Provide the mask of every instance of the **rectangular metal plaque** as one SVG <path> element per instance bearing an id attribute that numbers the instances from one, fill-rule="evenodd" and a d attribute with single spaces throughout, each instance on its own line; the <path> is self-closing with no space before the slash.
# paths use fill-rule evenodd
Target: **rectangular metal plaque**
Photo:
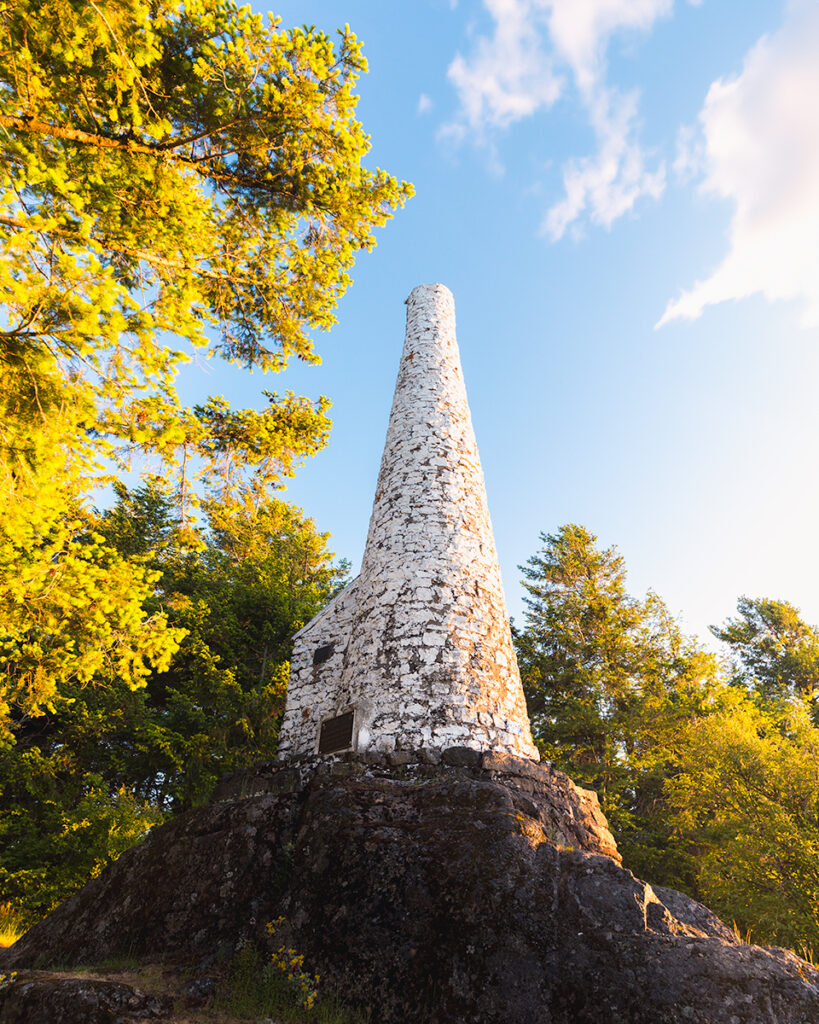
<path id="1" fill-rule="evenodd" d="M 327 720 L 321 723 L 319 742 L 319 754 L 330 753 L 349 748 L 352 743 L 354 712 L 350 711 L 332 719 Z"/>

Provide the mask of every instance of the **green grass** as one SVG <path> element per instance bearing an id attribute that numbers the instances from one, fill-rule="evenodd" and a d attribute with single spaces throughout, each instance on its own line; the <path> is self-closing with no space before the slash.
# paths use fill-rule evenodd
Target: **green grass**
<path id="1" fill-rule="evenodd" d="M 79 971 L 85 970 L 100 973 L 124 973 L 137 971 L 142 965 L 141 959 L 131 953 L 121 952 L 106 959 L 96 962 L 91 966 L 79 965 L 72 969 Z"/>
<path id="2" fill-rule="evenodd" d="M 6 948 L 12 945 L 26 930 L 22 916 L 12 905 L 4 903 L 0 905 L 0 948 Z"/>
<path id="3" fill-rule="evenodd" d="M 368 1024 L 371 1015 L 349 1010 L 332 997 L 320 997 L 310 1011 L 303 1007 L 300 993 L 253 944 L 247 944 L 235 955 L 227 976 L 218 989 L 215 1002 L 215 1008 L 241 1019 L 252 1020 L 273 1016 L 283 1024 Z"/>

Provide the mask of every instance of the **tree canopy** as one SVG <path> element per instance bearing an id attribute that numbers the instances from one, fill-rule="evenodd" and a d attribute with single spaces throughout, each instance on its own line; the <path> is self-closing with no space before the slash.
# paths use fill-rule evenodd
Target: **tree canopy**
<path id="1" fill-rule="evenodd" d="M 736 690 L 726 708 L 689 724 L 680 734 L 675 770 L 666 783 L 667 812 L 677 843 L 690 851 L 694 870 L 695 894 L 754 942 L 783 944 L 811 957 L 819 947 L 819 729 L 812 725 L 806 705 L 768 709 Z"/>
<path id="2" fill-rule="evenodd" d="M 330 328 L 357 254 L 374 246 L 374 233 L 412 193 L 412 186 L 364 163 L 370 139 L 355 116 L 357 80 L 367 70 L 360 43 L 347 26 L 333 39 L 314 28 L 286 29 L 226 0 L 19 0 L 0 4 L 0 597 L 0 888 L 32 921 L 166 815 L 205 799 L 222 772 L 273 755 L 287 674 L 290 635 L 328 599 L 346 571 L 331 561 L 326 536 L 276 492 L 301 461 L 327 444 L 329 400 L 264 390 L 261 408 L 234 408 L 219 394 L 187 407 L 176 390 L 179 368 L 194 356 L 223 358 L 249 371 L 281 371 L 292 358 L 316 364 L 315 331 Z M 103 485 L 113 488 L 116 501 L 106 512 L 95 509 Z"/>
<path id="3" fill-rule="evenodd" d="M 273 758 L 286 689 L 291 635 L 325 604 L 345 578 L 346 564 L 333 564 L 327 540 L 301 512 L 277 497 L 257 493 L 209 502 L 198 544 L 190 544 L 180 533 L 173 498 L 150 484 L 129 490 L 119 484 L 115 506 L 94 516 L 95 533 L 122 557 L 142 557 L 154 583 L 145 610 L 150 614 L 160 607 L 180 637 L 176 651 L 135 689 L 117 675 L 98 686 L 67 681 L 55 694 L 49 708 L 16 723 L 13 744 L 0 749 L 0 901 L 9 900 L 33 923 L 166 816 L 205 801 L 222 773 Z"/>
<path id="4" fill-rule="evenodd" d="M 690 715 L 699 713 L 709 703 L 717 670 L 716 660 L 683 634 L 659 597 L 651 592 L 641 601 L 627 593 L 625 559 L 613 548 L 598 550 L 595 536 L 583 526 L 568 523 L 553 534 L 541 534 L 541 548 L 523 567 L 526 610 L 525 627 L 514 635 L 533 731 L 542 754 L 581 783 L 598 791 L 608 814 L 620 828 L 626 825 L 644 802 L 660 734 Z M 636 775 L 646 774 L 639 786 Z"/>
<path id="5" fill-rule="evenodd" d="M 327 400 L 268 392 L 264 409 L 234 409 L 218 395 L 187 409 L 174 388 L 178 368 L 196 346 L 250 369 L 281 370 L 291 357 L 317 362 L 311 331 L 330 326 L 357 253 L 374 245 L 373 230 L 409 197 L 412 186 L 362 164 L 370 141 L 355 115 L 357 78 L 367 69 L 358 40 L 346 27 L 336 44 L 315 28 L 284 30 L 228 0 L 100 0 L 82 5 L 69 0 L 20 0 L 0 6 L 0 368 L 4 385 L 0 399 L 0 656 L 5 675 L 0 700 L 0 740 L 11 738 L 16 721 L 50 707 L 62 686 L 115 677 L 139 686 L 153 667 L 164 668 L 181 640 L 163 609 L 142 613 L 156 580 L 142 560 L 122 555 L 92 529 L 87 496 L 125 467 L 137 467 L 173 484 L 182 530 L 190 530 L 198 497 L 196 477 L 206 477 L 210 490 L 229 497 L 256 483 L 272 485 L 328 440 Z"/>
<path id="6" fill-rule="evenodd" d="M 677 887 L 702 900 L 754 941 L 785 943 L 809 954 L 819 948 L 817 861 L 819 842 L 816 823 L 819 805 L 818 730 L 810 717 L 815 713 L 817 633 L 788 602 L 740 598 L 737 617 L 711 630 L 728 648 L 730 659 L 719 659 L 684 634 L 655 593 L 640 601 L 627 593 L 625 561 L 614 548 L 599 550 L 592 532 L 572 523 L 541 537 L 541 546 L 523 568 L 527 608 L 525 626 L 514 634 L 535 738 L 542 753 L 579 783 L 597 790 L 628 867 L 649 881 Z"/>
<path id="7" fill-rule="evenodd" d="M 731 653 L 735 680 L 767 703 L 786 701 L 795 698 L 808 700 L 816 712 L 819 695 L 819 630 L 803 622 L 797 609 L 788 602 L 761 598 L 753 599 L 743 596 L 737 601 L 738 616 L 720 627 L 711 626 L 712 633 L 728 646 Z"/>

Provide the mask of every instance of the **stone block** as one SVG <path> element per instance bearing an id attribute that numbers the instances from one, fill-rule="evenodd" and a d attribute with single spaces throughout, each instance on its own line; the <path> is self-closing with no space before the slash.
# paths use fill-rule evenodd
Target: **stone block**
<path id="1" fill-rule="evenodd" d="M 386 758 L 389 766 L 394 767 L 398 767 L 417 762 L 418 759 L 416 755 L 409 751 L 401 751 L 398 750 L 388 753 Z"/>
<path id="2" fill-rule="evenodd" d="M 481 752 L 472 748 L 464 746 L 454 746 L 443 750 L 441 754 L 442 763 L 449 766 L 460 767 L 480 767 L 481 763 Z"/>
<path id="3" fill-rule="evenodd" d="M 487 770 L 506 774 L 522 776 L 545 782 L 549 780 L 549 770 L 542 765 L 528 758 L 519 757 L 500 750 L 489 750 L 482 753 L 481 767 Z"/>

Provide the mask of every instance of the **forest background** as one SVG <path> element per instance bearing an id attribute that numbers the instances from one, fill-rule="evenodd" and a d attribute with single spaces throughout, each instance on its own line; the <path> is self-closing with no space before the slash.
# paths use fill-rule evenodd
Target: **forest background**
<path id="1" fill-rule="evenodd" d="M 330 554 L 327 535 L 282 496 L 282 486 L 302 460 L 327 444 L 329 401 L 267 391 L 264 409 L 235 409 L 218 396 L 187 408 L 175 388 L 180 365 L 198 350 L 246 369 L 278 373 L 292 360 L 316 362 L 313 331 L 330 328 L 357 254 L 374 246 L 374 232 L 413 194 L 411 186 L 380 170 L 364 169 L 370 141 L 355 117 L 356 84 L 366 68 L 359 42 L 347 27 L 333 40 L 314 28 L 285 30 L 223 0 L 145 5 L 137 1 L 21 3 L 0 4 L 2 378 L 0 556 L 0 896 L 10 930 L 31 924 L 167 817 L 204 801 L 223 772 L 273 757 L 286 686 L 290 637 L 344 583 L 350 567 Z M 702 899 L 754 940 L 781 942 L 807 952 L 819 947 L 817 720 L 819 636 L 788 602 L 742 597 L 735 617 L 714 630 L 724 658 L 686 635 L 657 595 L 629 596 L 623 558 L 571 523 L 541 537 L 541 546 L 524 567 L 527 612 L 515 636 L 534 732 L 543 756 L 599 794 L 630 868 L 650 881 L 676 886 Z"/>

